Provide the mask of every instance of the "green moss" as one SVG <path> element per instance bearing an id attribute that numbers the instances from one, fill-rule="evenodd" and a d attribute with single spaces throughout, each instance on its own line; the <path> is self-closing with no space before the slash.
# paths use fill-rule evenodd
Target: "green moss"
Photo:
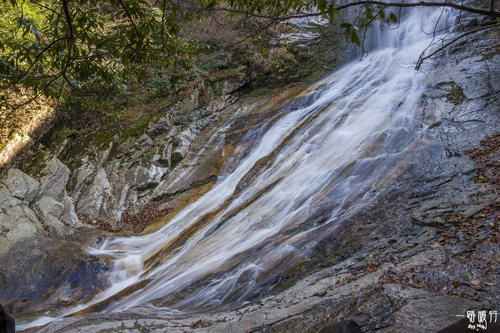
<path id="1" fill-rule="evenodd" d="M 144 133 L 148 127 L 149 122 L 149 118 L 147 121 L 145 121 L 141 124 L 135 127 L 127 129 L 122 132 L 121 137 L 122 139 L 126 139 L 132 137 L 137 137 Z"/>
<path id="2" fill-rule="evenodd" d="M 73 141 L 70 149 L 66 157 L 68 160 L 72 160 L 79 155 L 86 152 L 89 146 L 95 143 L 95 137 L 91 135 L 88 135 L 83 137 L 78 137 Z"/>
<path id="3" fill-rule="evenodd" d="M 446 95 L 447 101 L 452 103 L 456 105 L 461 104 L 465 99 L 466 98 L 463 92 L 463 90 L 460 86 L 453 82 L 452 87 L 448 94 Z"/>
<path id="4" fill-rule="evenodd" d="M 6 148 L 13 139 L 14 139 L 16 131 L 10 134 L 10 135 L 5 142 L 6 143 L 1 144 L 0 147 L 0 151 L 1 151 Z"/>
<path id="5" fill-rule="evenodd" d="M 31 161 L 27 162 L 25 165 L 26 171 L 33 177 L 39 179 L 45 175 L 42 171 L 45 167 L 48 160 L 52 157 L 51 153 L 45 150 L 39 150 L 38 154 L 31 159 Z"/>
<path id="6" fill-rule="evenodd" d="M 429 129 L 432 129 L 440 126 L 441 124 L 441 122 L 439 121 L 437 122 L 436 122 L 429 126 Z"/>
<path id="7" fill-rule="evenodd" d="M 151 147 L 143 156 L 143 160 L 147 161 L 151 161 L 156 153 L 157 153 L 157 147 Z"/>
<path id="8" fill-rule="evenodd" d="M 114 132 L 108 129 L 104 129 L 99 131 L 96 135 L 94 139 L 94 143 L 100 148 L 103 149 L 107 149 L 114 135 Z"/>
<path id="9" fill-rule="evenodd" d="M 483 60 L 488 60 L 492 58 L 496 55 L 500 54 L 500 49 L 498 49 L 494 51 L 488 53 L 483 56 Z"/>
<path id="10" fill-rule="evenodd" d="M 259 86 L 253 89 L 248 95 L 254 97 L 254 96 L 258 96 L 267 95 L 273 92 L 280 91 L 283 89 L 280 85 L 280 87 L 276 87 L 271 85 L 267 86 Z"/>

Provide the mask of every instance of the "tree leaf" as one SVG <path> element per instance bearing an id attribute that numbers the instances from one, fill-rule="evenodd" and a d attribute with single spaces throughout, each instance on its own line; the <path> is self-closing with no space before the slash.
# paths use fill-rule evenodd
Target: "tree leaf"
<path id="1" fill-rule="evenodd" d="M 352 30 L 351 33 L 351 41 L 355 43 L 356 45 L 360 46 L 360 40 L 358 35 L 355 30 Z"/>
<path id="2" fill-rule="evenodd" d="M 396 13 L 395 15 L 392 11 L 389 16 L 390 21 L 394 22 L 392 23 L 397 23 L 398 19 L 396 15 Z"/>

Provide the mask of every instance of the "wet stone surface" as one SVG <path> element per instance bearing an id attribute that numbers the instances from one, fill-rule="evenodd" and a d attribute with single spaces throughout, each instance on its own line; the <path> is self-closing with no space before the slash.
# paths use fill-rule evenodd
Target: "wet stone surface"
<path id="1" fill-rule="evenodd" d="M 420 102 L 415 115 L 416 125 L 426 127 L 410 156 L 401 156 L 401 164 L 391 169 L 390 174 L 369 190 L 373 200 L 361 209 L 351 211 L 336 222 L 338 227 L 332 231 L 324 225 L 335 203 L 326 199 L 312 209 L 309 220 L 288 233 L 314 228 L 314 245 L 297 242 L 294 246 L 304 250 L 298 255 L 284 256 L 270 272 L 242 274 L 236 282 L 242 286 L 255 281 L 254 291 L 245 295 L 234 292 L 213 312 L 180 315 L 160 314 L 147 307 L 139 307 L 120 313 L 89 313 L 62 319 L 37 330 L 41 332 L 241 332 L 316 332 L 334 321 L 353 320 L 365 332 L 432 332 L 451 324 L 467 310 L 490 310 L 498 306 L 499 221 L 498 180 L 499 129 L 498 124 L 500 68 L 498 54 L 488 59 L 478 55 L 474 48 L 494 40 L 481 37 L 472 38 L 469 50 L 457 49 L 436 71 L 429 73 L 430 87 Z M 224 135 L 217 132 L 219 116 L 214 116 L 223 106 L 199 106 L 196 98 L 185 102 L 184 108 L 151 124 L 137 140 L 123 143 L 122 151 L 116 151 L 117 139 L 91 157 L 84 158 L 72 174 L 54 158 L 54 176 L 47 177 L 39 184 L 20 174 L 18 185 L 9 183 L 0 190 L 12 203 L 2 197 L 0 203 L 9 209 L 24 200 L 30 203 L 41 186 L 45 205 L 36 210 L 39 215 L 64 216 L 64 209 L 74 213 L 73 202 L 67 202 L 66 184 L 69 176 L 77 211 L 89 214 L 87 222 L 105 230 L 144 231 L 148 224 L 163 214 L 169 215 L 207 191 L 216 176 L 225 177 L 235 168 L 267 128 L 280 117 L 281 108 L 238 116 Z M 105 275 L 112 268 L 107 260 L 83 253 L 80 242 L 50 240 L 46 236 L 49 226 L 40 224 L 33 238 L 20 240 L 15 247 L 0 258 L 0 302 L 14 315 L 38 313 L 60 307 L 85 303 L 107 286 Z M 216 272 L 174 294 L 158 299 L 155 306 L 169 306 L 222 276 L 225 272 Z M 270 248 L 279 244 L 279 239 L 272 239 L 253 253 L 243 252 L 225 266 L 228 271 L 254 256 L 265 256 Z M 263 158 L 236 190 L 250 186 L 267 161 Z M 360 175 L 376 171 L 371 164 L 348 166 L 341 172 L 356 172 Z M 294 101 L 290 108 L 299 108 L 309 102 L 306 97 Z M 222 103 L 230 113 L 234 100 L 223 97 Z M 407 142 L 394 142 L 396 148 L 406 147 Z M 243 298 L 250 302 L 234 308 Z M 16 215 L 30 215 L 25 210 Z"/>
<path id="2" fill-rule="evenodd" d="M 121 313 L 88 314 L 55 322 L 39 330 L 43 332 L 133 332 L 138 330 L 180 332 L 315 332 L 332 323 L 342 320 L 353 320 L 365 332 L 433 332 L 452 324 L 467 310 L 494 310 L 499 303 L 497 283 L 499 256 L 498 150 L 498 86 L 492 82 L 499 82 L 499 55 L 486 60 L 475 57 L 473 45 L 470 50 L 455 51 L 454 64 L 444 63 L 432 76 L 434 83 L 424 97 L 416 116 L 427 128 L 412 156 L 387 180 L 374 189 L 375 200 L 362 209 L 339 221 L 339 228 L 333 233 L 325 233 L 321 225 L 322 218 L 329 213 L 328 205 L 317 208 L 313 224 L 318 225 L 316 246 L 302 258 L 292 258 L 296 262 L 282 271 L 279 280 L 267 281 L 264 275 L 259 278 L 261 295 L 254 295 L 251 302 L 234 310 L 203 314 L 176 315 L 159 315 L 146 308 L 137 308 Z M 251 133 L 251 116 L 248 121 L 237 123 L 233 135 L 245 139 L 244 133 Z M 235 161 L 227 160 L 227 173 L 242 155 L 243 151 L 235 153 Z M 476 43 L 485 43 L 481 37 Z M 242 275 L 240 283 L 246 281 Z"/>
<path id="3" fill-rule="evenodd" d="M 89 300 L 98 293 L 109 286 L 104 276 L 112 266 L 105 259 L 86 254 L 82 252 L 80 243 L 65 241 L 57 241 L 47 238 L 36 238 L 22 241 L 17 243 L 18 247 L 0 258 L 2 265 L 0 269 L 0 303 L 13 315 L 36 313 L 56 309 L 63 306 L 76 305 Z"/>

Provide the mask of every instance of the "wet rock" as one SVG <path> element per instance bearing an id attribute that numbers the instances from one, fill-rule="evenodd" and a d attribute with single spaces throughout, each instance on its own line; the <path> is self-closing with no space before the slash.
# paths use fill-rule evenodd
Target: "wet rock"
<path id="1" fill-rule="evenodd" d="M 2 264 L 0 268 L 0 300 L 9 312 L 13 313 L 41 311 L 64 305 L 76 304 L 80 302 L 85 302 L 107 285 L 105 274 L 111 266 L 105 260 L 83 253 L 79 244 L 75 243 L 51 239 L 44 237 L 34 237 L 17 242 L 17 247 L 0 256 Z"/>
<path id="2" fill-rule="evenodd" d="M 426 201 L 419 207 L 412 212 L 412 217 L 415 223 L 431 226 L 439 226 L 443 227 L 446 223 L 445 219 L 442 217 L 453 212 L 453 208 L 449 207 L 449 203 L 445 201 L 437 200 L 433 201 Z"/>
<path id="3" fill-rule="evenodd" d="M 0 305 L 0 332 L 5 333 L 15 333 L 15 322 L 14 318 L 7 313 L 1 304 Z"/>
<path id="4" fill-rule="evenodd" d="M 467 99 L 473 99 L 486 96 L 491 93 L 491 92 L 488 80 L 482 79 L 489 76 L 488 69 L 481 60 L 482 60 L 480 56 L 474 56 L 460 63 L 457 69 L 453 73 L 456 84 L 461 87 L 462 90 Z"/>
<path id="5" fill-rule="evenodd" d="M 465 314 L 467 310 L 473 309 L 481 306 L 480 302 L 452 296 L 435 296 L 411 300 L 398 311 L 395 314 L 395 322 L 391 329 L 397 332 L 406 332 L 410 333 L 426 332 L 434 332 L 452 323 L 457 319 L 456 315 L 460 315 Z"/>
<path id="6" fill-rule="evenodd" d="M 354 321 L 350 320 L 346 320 L 344 321 L 336 322 L 327 324 L 326 326 L 321 329 L 318 333 L 362 333 L 361 329 L 359 327 Z"/>

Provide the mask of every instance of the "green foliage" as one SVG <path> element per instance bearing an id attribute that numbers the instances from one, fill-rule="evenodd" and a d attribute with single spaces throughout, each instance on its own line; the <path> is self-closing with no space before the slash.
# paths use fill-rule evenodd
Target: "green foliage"
<path id="1" fill-rule="evenodd" d="M 201 18 L 200 12 L 189 12 L 181 10 L 180 1 L 119 0 L 43 0 L 35 1 L 13 0 L 0 0 L 0 104 L 7 101 L 11 89 L 19 87 L 28 88 L 35 96 L 41 94 L 66 100 L 80 96 L 91 96 L 115 89 L 125 90 L 132 81 L 140 80 L 157 68 L 162 69 L 185 61 L 185 55 L 205 51 L 207 47 L 197 42 L 179 37 L 180 23 Z M 233 15 L 240 14 L 250 16 L 256 13 L 275 18 L 278 23 L 291 14 L 305 14 L 314 12 L 327 18 L 332 22 L 339 15 L 332 0 L 279 0 L 275 1 L 253 0 L 229 0 L 224 3 L 234 10 Z M 360 44 L 358 30 L 376 19 L 392 22 L 398 21 L 394 13 L 386 14 L 381 7 L 363 6 L 362 19 L 355 24 L 344 25 L 346 35 L 353 43 Z M 150 84 L 150 94 L 165 95 L 168 90 L 179 82 L 191 79 L 184 77 L 170 78 L 159 74 Z M 219 63 L 196 67 L 199 76 L 208 75 L 208 68 L 226 69 L 229 65 L 219 58 Z M 221 5 L 219 0 L 202 0 L 197 3 L 207 8 Z M 15 106 L 8 105 L 9 110 Z"/>
<path id="2" fill-rule="evenodd" d="M 326 0 L 279 0 L 275 1 L 255 0 L 230 0 L 225 1 L 229 6 L 237 10 L 252 13 L 265 13 L 268 15 L 277 17 L 289 15 L 291 13 L 300 13 L 315 12 L 319 11 L 332 19 L 339 13 L 335 9 L 335 2 Z M 219 0 L 202 0 L 201 3 L 206 7 L 212 7 L 221 5 Z"/>
<path id="3" fill-rule="evenodd" d="M 344 30 L 344 34 L 346 39 L 354 43 L 360 47 L 362 42 L 360 39 L 359 34 L 360 31 L 365 31 L 373 22 L 377 20 L 382 22 L 386 24 L 394 24 L 398 22 L 398 18 L 396 14 L 392 12 L 386 12 L 386 7 L 381 6 L 366 5 L 362 7 L 362 11 L 355 23 L 349 23 L 345 22 L 340 25 Z"/>
<path id="4" fill-rule="evenodd" d="M 229 0 L 225 2 L 238 13 L 248 16 L 252 16 L 256 14 L 276 20 L 284 20 L 289 16 L 321 16 L 329 20 L 331 24 L 336 20 L 340 13 L 335 7 L 336 2 L 327 0 L 278 0 L 274 1 L 256 0 Z M 360 46 L 362 42 L 358 32 L 365 30 L 376 20 L 382 21 L 387 24 L 393 24 L 398 22 L 398 18 L 396 14 L 392 12 L 386 11 L 387 8 L 381 5 L 375 5 L 368 4 L 359 6 L 359 14 L 355 23 L 343 23 L 342 25 L 345 30 L 345 38 L 350 41 Z M 216 0 L 206 0 L 201 3 L 206 7 L 220 6 L 220 1 Z"/>
<path id="5" fill-rule="evenodd" d="M 33 93 L 54 97 L 96 94 L 116 88 L 125 89 L 128 81 L 145 76 L 145 69 L 156 67 L 162 68 L 174 64 L 179 55 L 195 52 L 201 47 L 198 43 L 181 39 L 178 35 L 179 29 L 179 4 L 169 1 L 160 1 L 156 7 L 146 0 L 116 0 L 42 1 L 0 0 L 0 86 L 4 101 L 9 88 L 20 86 L 31 89 Z"/>
<path id="6" fill-rule="evenodd" d="M 98 132 L 95 137 L 94 142 L 100 147 L 104 149 L 107 149 L 114 135 L 115 134 L 111 131 L 107 130 Z"/>
<path id="7" fill-rule="evenodd" d="M 172 87 L 170 80 L 170 79 L 167 74 L 161 73 L 157 73 L 153 78 L 149 84 L 148 90 L 153 96 L 164 97 L 168 95 L 171 91 Z"/>

